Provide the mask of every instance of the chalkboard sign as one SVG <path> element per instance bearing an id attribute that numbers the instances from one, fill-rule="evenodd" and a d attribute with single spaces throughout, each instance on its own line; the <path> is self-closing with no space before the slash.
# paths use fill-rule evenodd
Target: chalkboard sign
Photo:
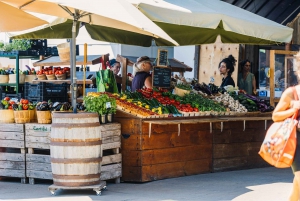
<path id="1" fill-rule="evenodd" d="M 165 67 L 168 66 L 168 50 L 164 50 L 158 49 L 158 53 L 157 66 Z"/>
<path id="2" fill-rule="evenodd" d="M 152 79 L 152 83 L 153 87 L 169 88 L 170 87 L 171 79 L 171 68 L 167 67 L 162 67 L 154 66 L 153 68 Z"/>

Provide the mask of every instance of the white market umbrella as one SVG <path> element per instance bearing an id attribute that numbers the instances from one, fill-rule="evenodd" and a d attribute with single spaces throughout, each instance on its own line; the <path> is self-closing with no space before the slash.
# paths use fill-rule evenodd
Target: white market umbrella
<path id="1" fill-rule="evenodd" d="M 131 37 L 132 33 L 138 33 L 144 35 L 149 35 L 152 37 L 162 38 L 167 41 L 169 41 L 169 44 L 178 45 L 178 44 L 156 25 L 150 20 L 136 9 L 133 5 L 124 0 L 57 0 L 38 0 L 34 1 L 22 0 L 4 0 L 7 2 L 23 10 L 66 18 L 73 20 L 72 27 L 71 54 L 71 68 L 72 104 L 74 112 L 76 112 L 76 93 L 77 85 L 76 80 L 77 80 L 75 71 L 76 59 L 75 52 L 76 42 L 75 38 L 77 33 L 76 28 L 77 22 L 79 21 L 95 25 L 99 25 L 105 27 L 114 28 L 122 31 L 126 39 L 127 34 Z"/>
<path id="2" fill-rule="evenodd" d="M 46 24 L 48 24 L 48 22 L 28 13 L 12 6 L 1 1 L 0 2 L 0 22 L 1 20 L 0 27 L 0 32 L 8 32 L 19 31 L 28 29 Z"/>
<path id="3" fill-rule="evenodd" d="M 179 45 L 189 45 L 213 43 L 216 41 L 216 38 L 219 34 L 223 43 L 258 44 L 290 43 L 292 37 L 293 29 L 284 26 L 255 14 L 225 2 L 218 0 L 144 0 L 127 0 L 137 6 L 140 11 L 160 27 L 174 39 Z"/>

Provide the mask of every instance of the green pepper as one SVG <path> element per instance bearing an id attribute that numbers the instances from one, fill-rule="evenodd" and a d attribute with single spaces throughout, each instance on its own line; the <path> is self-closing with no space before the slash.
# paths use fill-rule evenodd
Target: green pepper
<path id="1" fill-rule="evenodd" d="M 4 106 L 8 105 L 8 101 L 4 100 L 1 101 L 1 102 Z"/>

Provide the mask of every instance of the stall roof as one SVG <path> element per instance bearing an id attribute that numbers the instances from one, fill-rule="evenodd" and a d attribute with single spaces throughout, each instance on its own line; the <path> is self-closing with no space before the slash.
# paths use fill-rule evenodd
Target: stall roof
<path id="1" fill-rule="evenodd" d="M 286 25 L 292 21 L 300 13 L 300 0 L 247 0 L 221 0 L 251 12 L 268 19 L 276 22 L 283 25 Z"/>
<path id="2" fill-rule="evenodd" d="M 181 62 L 174 58 L 169 58 L 168 60 L 169 64 L 172 69 L 173 72 L 183 72 L 187 71 L 191 72 L 193 69 L 193 68 L 187 65 L 182 62 Z M 123 57 L 123 58 L 127 58 L 128 60 L 128 65 L 132 65 L 136 62 L 138 57 L 130 56 L 117 55 Z M 152 62 L 154 62 L 156 58 L 150 58 Z"/>

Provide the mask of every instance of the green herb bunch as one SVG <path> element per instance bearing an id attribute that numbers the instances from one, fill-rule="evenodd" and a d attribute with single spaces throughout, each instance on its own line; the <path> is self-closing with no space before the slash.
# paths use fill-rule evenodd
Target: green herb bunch
<path id="1" fill-rule="evenodd" d="M 116 113 L 116 101 L 115 99 L 110 97 L 106 94 L 103 94 L 99 96 L 85 96 L 84 99 L 84 104 L 86 108 L 86 111 L 91 112 L 96 112 L 100 115 L 109 114 L 107 113 L 114 114 Z M 106 103 L 110 103 L 110 107 L 107 107 L 108 104 Z"/>
<path id="2" fill-rule="evenodd" d="M 9 43 L 5 44 L 4 42 L 0 42 L 0 51 L 5 51 L 7 52 L 20 50 L 21 51 L 25 51 L 29 49 L 30 47 L 31 49 L 31 41 L 26 39 L 14 39 Z"/>

